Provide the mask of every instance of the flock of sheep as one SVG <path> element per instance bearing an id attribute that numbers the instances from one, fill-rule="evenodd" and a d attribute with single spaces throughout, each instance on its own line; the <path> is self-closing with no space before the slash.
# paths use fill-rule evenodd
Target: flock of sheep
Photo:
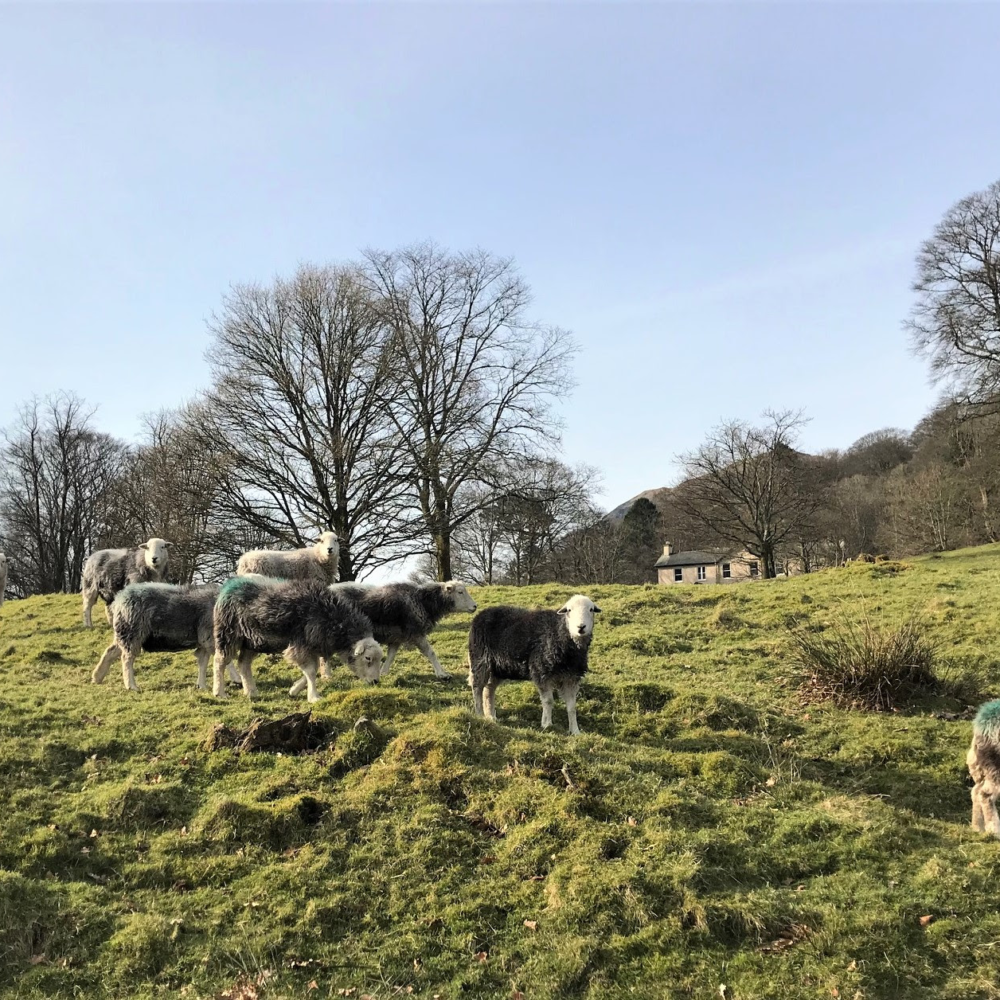
<path id="1" fill-rule="evenodd" d="M 327 530 L 308 547 L 290 551 L 255 550 L 240 556 L 236 575 L 223 584 L 173 585 L 163 582 L 169 561 L 170 543 L 155 537 L 131 549 L 106 549 L 92 553 L 85 562 L 82 575 L 83 621 L 90 628 L 92 607 L 100 597 L 115 635 L 93 671 L 92 682 L 101 683 L 112 665 L 120 659 L 125 689 L 138 691 L 133 666 L 139 652 L 194 650 L 198 664 L 198 688 L 207 688 L 208 661 L 213 660 L 213 694 L 226 698 L 226 674 L 252 698 L 257 692 L 251 665 L 256 655 L 281 653 L 302 672 L 289 691 L 295 696 L 305 688 L 309 702 L 318 701 L 317 677 L 329 675 L 329 660 L 339 658 L 362 680 L 373 682 L 387 674 L 401 646 L 414 646 L 428 659 L 438 679 L 449 679 L 427 637 L 444 616 L 456 612 L 475 612 L 477 607 L 464 584 L 456 581 L 423 584 L 397 583 L 375 586 L 336 582 L 340 550 L 336 534 Z M 550 727 L 555 694 L 560 694 L 566 704 L 570 734 L 579 733 L 575 701 L 586 670 L 595 614 L 600 610 L 587 596 L 575 595 L 559 611 L 529 610 L 512 606 L 488 607 L 473 618 L 469 638 L 469 677 L 476 713 L 496 720 L 494 693 L 500 681 L 533 680 L 542 699 L 542 729 Z"/>
<path id="2" fill-rule="evenodd" d="M 92 681 L 101 684 L 114 661 L 121 659 L 124 687 L 137 692 L 133 663 L 139 652 L 194 650 L 198 664 L 198 688 L 207 688 L 207 665 L 214 655 L 213 694 L 225 699 L 226 671 L 250 698 L 257 694 L 251 664 L 258 653 L 281 653 L 303 673 L 290 689 L 292 696 L 306 689 L 309 702 L 318 700 L 317 675 L 329 676 L 328 659 L 339 658 L 360 678 L 374 683 L 388 672 L 400 647 L 412 644 L 430 661 L 436 677 L 449 680 L 427 637 L 446 614 L 476 611 L 476 604 L 461 582 L 373 586 L 336 582 L 340 548 L 335 533 L 326 531 L 311 546 L 291 551 L 257 550 L 245 553 L 238 562 L 237 575 L 222 585 L 172 585 L 163 583 L 171 543 L 155 537 L 134 548 L 100 550 L 89 556 L 82 571 L 83 621 L 91 628 L 91 610 L 100 596 L 115 635 L 92 673 Z M 574 595 L 557 611 L 495 606 L 476 613 L 469 632 L 468 664 L 476 714 L 496 721 L 495 690 L 500 681 L 532 680 L 542 701 L 542 729 L 551 726 L 555 694 L 560 694 L 566 706 L 570 734 L 577 734 L 576 699 L 585 672 L 597 606 L 585 595 Z M 975 717 L 967 764 L 972 780 L 972 827 L 1000 838 L 1000 702 L 984 703 Z M 0 551 L 0 607 L 5 597 L 7 557 Z"/>

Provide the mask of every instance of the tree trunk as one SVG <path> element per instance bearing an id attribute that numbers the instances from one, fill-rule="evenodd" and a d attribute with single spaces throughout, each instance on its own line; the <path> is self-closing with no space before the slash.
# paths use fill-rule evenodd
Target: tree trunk
<path id="1" fill-rule="evenodd" d="M 451 555 L 451 537 L 450 530 L 444 529 L 439 529 L 435 536 L 435 543 L 438 577 L 439 581 L 446 581 L 452 579 Z"/>

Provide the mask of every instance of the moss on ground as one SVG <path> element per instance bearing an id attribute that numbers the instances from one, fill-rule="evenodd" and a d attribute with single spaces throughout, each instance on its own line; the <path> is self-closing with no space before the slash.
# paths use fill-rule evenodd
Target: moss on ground
<path id="1" fill-rule="evenodd" d="M 555 732 L 539 732 L 540 704 L 530 685 L 506 685 L 498 691 L 499 727 L 474 718 L 462 670 L 468 615 L 446 620 L 433 642 L 455 682 L 442 686 L 416 652 L 401 655 L 389 684 L 364 688 L 341 668 L 315 711 L 334 733 L 327 747 L 303 756 L 205 751 L 204 741 L 216 722 L 243 728 L 256 715 L 279 716 L 301 706 L 286 694 L 293 675 L 276 657 L 258 661 L 260 699 L 251 706 L 239 695 L 222 705 L 195 689 L 194 654 L 148 654 L 136 663 L 141 695 L 125 693 L 115 671 L 101 687 L 88 682 L 109 633 L 101 614 L 92 632 L 80 627 L 78 596 L 53 595 L 5 604 L 0 622 L 0 992 L 18 997 L 501 997 L 945 998 L 1000 997 L 1000 915 L 994 897 L 1000 845 L 971 831 L 964 756 L 971 734 L 968 705 L 1000 694 L 1000 626 L 991 599 L 1000 585 L 1000 547 L 987 547 L 904 564 L 860 565 L 801 578 L 726 588 L 591 587 L 602 609 L 579 710 L 583 736 L 570 740 L 558 706 Z M 865 714 L 802 701 L 786 626 L 824 630 L 861 605 L 889 622 L 920 614 L 937 644 L 945 692 L 893 714 Z M 557 605 L 570 588 L 480 589 L 479 604 Z M 352 729 L 361 714 L 378 723 L 376 732 Z"/>

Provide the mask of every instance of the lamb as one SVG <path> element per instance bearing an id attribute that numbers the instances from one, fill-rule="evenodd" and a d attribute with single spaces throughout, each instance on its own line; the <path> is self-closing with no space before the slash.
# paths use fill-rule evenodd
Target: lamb
<path id="1" fill-rule="evenodd" d="M 288 551 L 262 549 L 249 551 L 240 557 L 237 568 L 237 576 L 256 575 L 278 579 L 318 580 L 328 584 L 336 580 L 339 560 L 339 544 L 336 534 L 331 531 L 324 531 L 311 546 Z"/>
<path id="2" fill-rule="evenodd" d="M 334 584 L 330 589 L 350 601 L 372 622 L 374 640 L 387 647 L 387 654 L 379 676 L 386 676 L 401 646 L 414 645 L 432 665 L 435 676 L 442 680 L 451 680 L 451 676 L 442 667 L 427 637 L 444 616 L 457 612 L 474 612 L 477 606 L 463 583 L 456 581 L 423 584 L 395 583 L 377 586 L 369 586 L 350 583 Z M 301 678 L 292 687 L 291 694 L 299 693 L 306 682 Z"/>
<path id="3" fill-rule="evenodd" d="M 138 691 L 133 670 L 134 659 L 140 651 L 161 652 L 195 649 L 198 666 L 198 688 L 207 688 L 207 665 L 214 651 L 213 630 L 213 611 L 220 589 L 220 585 L 178 586 L 161 583 L 130 584 L 116 596 L 110 607 L 114 639 L 104 652 L 92 674 L 92 683 L 102 683 L 111 665 L 120 658 L 122 662 L 123 680 L 126 690 Z M 231 676 L 238 681 L 239 677 L 231 670 Z"/>
<path id="4" fill-rule="evenodd" d="M 583 595 L 574 595 L 558 611 L 525 609 L 511 606 L 498 606 L 485 609 L 474 617 L 469 634 L 469 683 L 473 690 L 475 714 L 496 721 L 494 697 L 497 684 L 506 680 L 532 680 L 539 692 L 542 704 L 541 729 L 551 727 L 555 690 L 559 692 L 566 705 L 570 735 L 580 734 L 576 712 L 576 700 L 581 681 L 588 668 L 588 653 L 594 627 L 594 614 L 601 610 L 591 599 Z"/>
<path id="5" fill-rule="evenodd" d="M 0 607 L 4 605 L 7 577 L 7 556 L 2 552 L 0 552 Z"/>
<path id="6" fill-rule="evenodd" d="M 144 582 L 160 582 L 164 578 L 168 563 L 168 552 L 172 543 L 154 537 L 134 548 L 97 550 L 88 557 L 83 566 L 82 577 L 83 621 L 87 628 L 92 627 L 91 611 L 99 596 L 104 600 L 109 624 L 112 620 L 110 607 L 116 595 L 129 584 Z"/>
<path id="7" fill-rule="evenodd" d="M 997 808 L 997 801 L 1000 796 L 1000 699 L 984 703 L 979 709 L 973 723 L 973 740 L 967 755 L 967 765 L 974 782 L 971 793 L 972 801 L 972 825 L 974 829 L 989 833 L 1000 840 L 1000 815 Z"/>
<path id="8" fill-rule="evenodd" d="M 213 690 L 216 697 L 225 698 L 223 668 L 236 657 L 246 696 L 255 697 L 257 693 L 251 670 L 253 657 L 258 653 L 284 653 L 285 659 L 299 666 L 305 678 L 310 703 L 317 701 L 316 674 L 319 659 L 338 655 L 359 678 L 374 682 L 378 679 L 383 657 L 382 649 L 372 636 L 372 624 L 353 604 L 328 587 L 315 581 L 284 581 L 248 576 L 233 578 L 223 585 L 214 612 L 215 657 Z"/>

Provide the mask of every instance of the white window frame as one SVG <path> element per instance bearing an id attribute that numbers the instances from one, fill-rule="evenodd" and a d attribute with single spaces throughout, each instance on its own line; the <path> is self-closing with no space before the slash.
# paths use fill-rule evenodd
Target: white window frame
<path id="1" fill-rule="evenodd" d="M 697 567 L 697 580 L 700 582 L 706 580 L 706 566 L 702 565 Z"/>
<path id="2" fill-rule="evenodd" d="M 725 579 L 730 579 L 732 574 L 731 573 L 731 563 L 726 562 L 722 564 L 722 577 Z"/>
<path id="3" fill-rule="evenodd" d="M 673 567 L 673 579 L 675 583 L 683 582 L 683 571 L 682 567 Z"/>

